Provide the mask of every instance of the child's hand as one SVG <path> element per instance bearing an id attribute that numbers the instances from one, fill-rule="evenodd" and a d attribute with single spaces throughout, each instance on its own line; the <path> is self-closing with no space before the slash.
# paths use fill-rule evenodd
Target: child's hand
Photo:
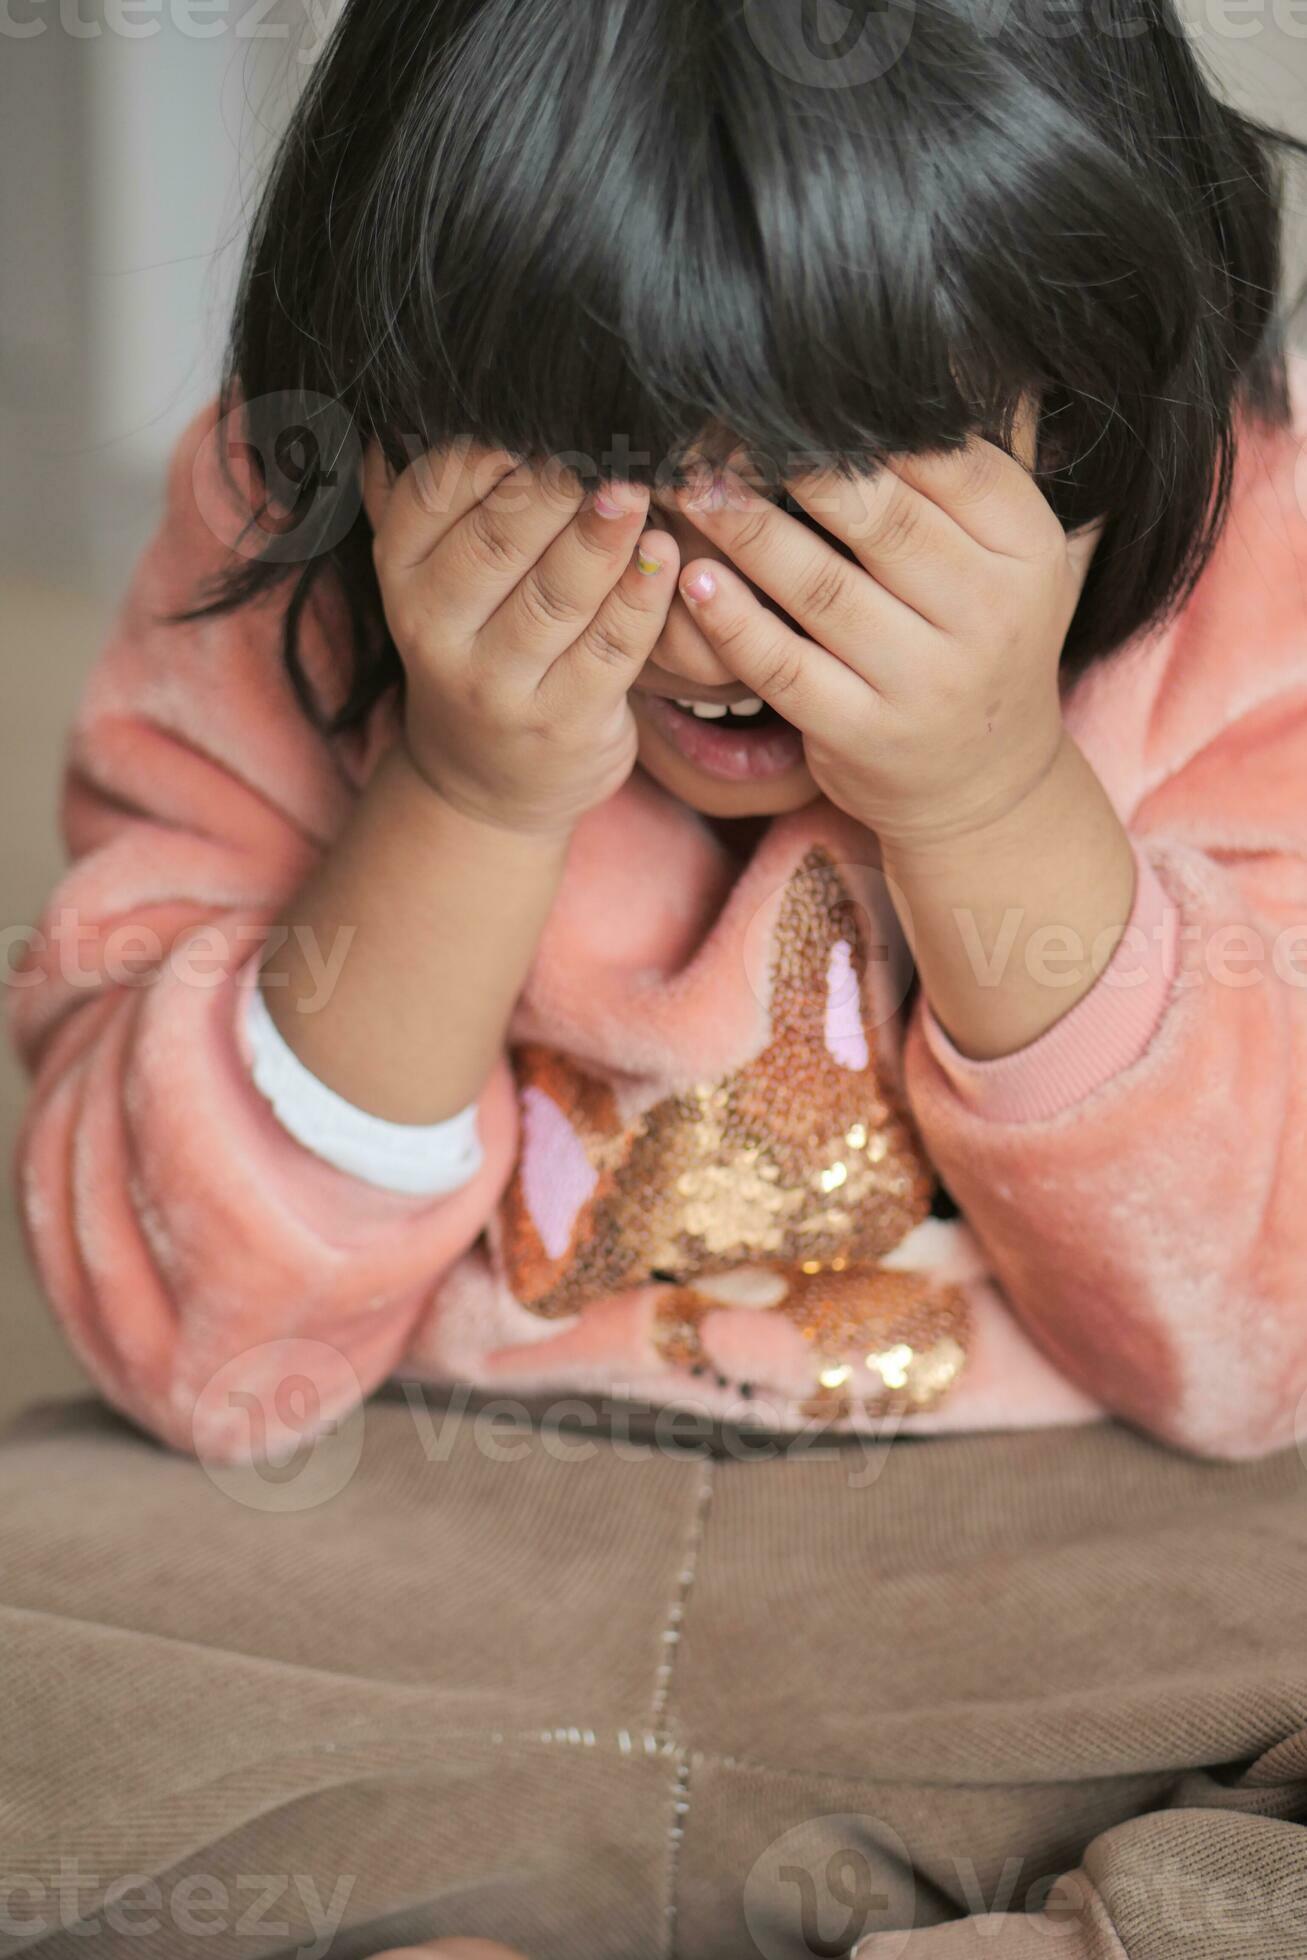
<path id="1" fill-rule="evenodd" d="M 673 598 L 678 557 L 673 539 L 659 531 L 642 537 L 649 492 L 621 482 L 590 498 L 562 468 L 535 471 L 502 454 L 460 445 L 411 464 L 391 487 L 379 449 L 370 450 L 364 470 L 364 499 L 375 530 L 375 559 L 388 623 L 405 666 L 407 737 L 414 763 L 440 795 L 468 816 L 514 830 L 562 832 L 620 787 L 636 760 L 637 734 L 626 694 L 657 643 Z"/>
<path id="2" fill-rule="evenodd" d="M 687 565 L 680 585 L 703 631 L 730 671 L 804 732 L 811 773 L 830 799 L 889 842 L 943 847 L 1008 816 L 1055 763 L 1063 733 L 1057 668 L 1097 537 L 1068 537 L 1025 468 L 994 445 L 978 439 L 956 454 L 898 458 L 871 478 L 811 475 L 786 486 L 806 511 L 854 553 L 854 563 L 817 533 L 730 474 L 706 493 L 702 485 L 680 492 L 679 501 L 692 522 L 803 629 L 797 632 L 764 606 L 732 568 L 701 560 Z"/>
<path id="3" fill-rule="evenodd" d="M 738 568 L 791 615 L 801 632 L 769 612 L 730 565 L 691 563 L 681 581 L 702 629 L 728 668 L 804 732 L 811 771 L 831 799 L 878 834 L 892 898 L 913 950 L 927 1000 L 958 1047 L 976 1059 L 1008 1055 L 1031 1043 L 1088 991 L 1118 943 L 1131 911 L 1136 871 L 1130 841 L 1102 784 L 1064 727 L 1057 673 L 1064 642 L 1097 540 L 1093 531 L 1068 538 L 1025 469 L 993 445 L 977 440 L 955 455 L 901 458 L 868 481 L 813 475 L 790 486 L 798 503 L 854 553 L 854 563 L 812 530 L 732 479 L 710 506 L 687 494 L 686 514 Z M 1026 954 L 1046 922 L 1070 932 L 1086 954 L 1054 989 Z M 997 983 L 981 984 L 961 920 L 970 920 L 982 944 L 994 944 L 1013 912 L 1020 923 Z"/>

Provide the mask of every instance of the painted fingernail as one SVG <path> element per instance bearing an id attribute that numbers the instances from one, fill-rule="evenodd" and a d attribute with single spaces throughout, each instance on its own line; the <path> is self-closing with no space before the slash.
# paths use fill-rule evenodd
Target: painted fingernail
<path id="1" fill-rule="evenodd" d="M 717 589 L 717 582 L 712 573 L 706 570 L 701 570 L 683 582 L 683 590 L 686 597 L 696 603 L 706 603 L 715 596 Z"/>
<path id="2" fill-rule="evenodd" d="M 610 520 L 621 519 L 630 513 L 605 490 L 598 490 L 594 497 L 594 510 L 599 517 Z"/>
<path id="3" fill-rule="evenodd" d="M 637 550 L 635 560 L 637 571 L 644 576 L 651 577 L 660 572 L 663 566 L 663 561 L 647 550 L 642 544 Z"/>

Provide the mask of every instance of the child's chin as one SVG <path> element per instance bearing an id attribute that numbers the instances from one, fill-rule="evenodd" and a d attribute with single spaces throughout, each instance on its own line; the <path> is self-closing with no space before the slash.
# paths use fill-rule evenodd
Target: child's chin
<path id="1" fill-rule="evenodd" d="M 655 780 L 702 816 L 718 819 L 740 819 L 774 817 L 792 814 L 807 807 L 819 798 L 820 792 L 810 778 L 786 789 L 779 785 L 771 785 L 765 794 L 757 788 L 727 787 L 714 783 L 702 784 L 698 793 L 691 793 L 679 784 L 670 783 L 659 774 Z M 656 771 L 646 770 L 652 776 Z"/>

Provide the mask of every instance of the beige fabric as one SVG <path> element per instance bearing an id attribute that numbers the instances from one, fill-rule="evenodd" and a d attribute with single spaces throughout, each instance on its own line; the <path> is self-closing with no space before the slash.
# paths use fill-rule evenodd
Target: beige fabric
<path id="1" fill-rule="evenodd" d="M 89 1405 L 31 1416 L 0 1442 L 0 1955 L 136 1960 L 323 1955 L 352 1960 L 450 1932 L 502 1939 L 538 1960 L 769 1959 L 838 1952 L 869 1933 L 863 1960 L 1071 1955 L 1099 1960 L 1272 1960 L 1307 1951 L 1307 1652 L 1307 1475 L 1296 1453 L 1238 1467 L 1194 1463 L 1115 1428 L 790 1451 L 726 1436 L 678 1450 L 651 1446 L 652 1424 L 612 1435 L 577 1403 L 569 1428 L 392 1396 L 280 1475 L 213 1479 Z M 1038 1908 L 1049 1880 L 1080 1869 L 1055 1895 L 1064 1917 L 956 1920 Z"/>

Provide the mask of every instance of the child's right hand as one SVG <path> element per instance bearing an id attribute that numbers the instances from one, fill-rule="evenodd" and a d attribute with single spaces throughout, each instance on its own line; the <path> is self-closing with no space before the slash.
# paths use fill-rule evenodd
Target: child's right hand
<path id="1" fill-rule="evenodd" d="M 374 555 L 388 624 L 405 667 L 407 741 L 416 768 L 439 795 L 467 816 L 513 830 L 562 833 L 621 786 L 636 762 L 637 735 L 627 693 L 656 645 L 675 594 L 680 559 L 674 540 L 664 532 L 642 534 L 650 500 L 647 489 L 618 482 L 592 498 L 559 466 L 532 468 L 505 454 L 461 444 L 420 458 L 392 483 L 378 447 L 370 449 L 364 468 L 364 500 L 375 531 Z"/>

